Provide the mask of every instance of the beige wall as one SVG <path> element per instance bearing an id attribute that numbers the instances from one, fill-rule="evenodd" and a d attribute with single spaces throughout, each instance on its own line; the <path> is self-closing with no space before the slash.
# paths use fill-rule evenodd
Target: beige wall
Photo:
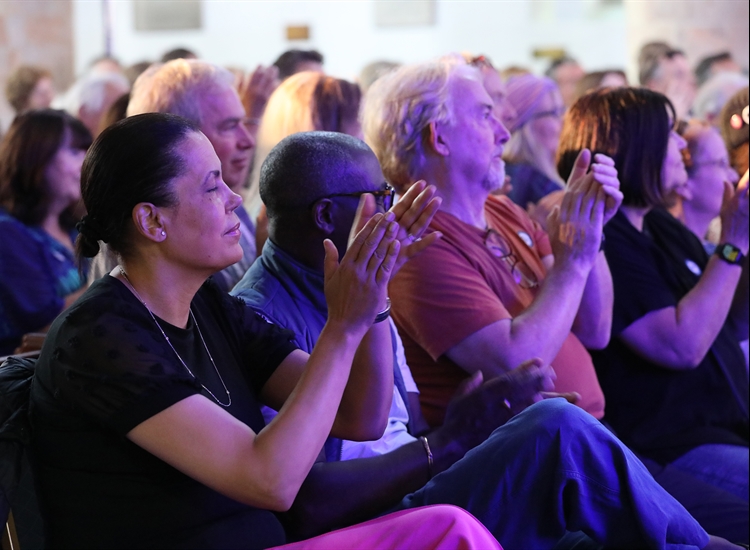
<path id="1" fill-rule="evenodd" d="M 747 69 L 749 64 L 750 2 L 746 0 L 712 0 L 692 1 L 686 0 L 678 2 L 671 0 L 624 0 L 627 26 L 629 76 L 635 77 L 632 82 L 637 82 L 636 62 L 639 50 L 644 43 L 655 40 L 663 40 L 680 49 L 684 50 L 693 68 L 702 57 L 726 50 L 730 51 L 741 66 Z"/>
<path id="2" fill-rule="evenodd" d="M 6 101 L 4 91 L 7 77 L 11 71 L 21 64 L 39 65 L 48 69 L 52 72 L 55 85 L 58 90 L 64 90 L 72 83 L 74 67 L 72 9 L 71 0 L 14 0 L 12 1 L 0 1 L 0 83 L 2 87 L 0 102 L 0 124 L 3 131 L 7 128 L 13 116 L 13 111 Z"/>

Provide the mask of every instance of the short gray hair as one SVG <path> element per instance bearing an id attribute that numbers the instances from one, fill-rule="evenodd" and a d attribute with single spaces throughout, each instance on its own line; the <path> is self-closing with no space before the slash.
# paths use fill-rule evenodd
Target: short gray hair
<path id="1" fill-rule="evenodd" d="M 170 113 L 181 116 L 198 124 L 202 124 L 201 97 L 215 89 L 233 85 L 234 77 L 230 71 L 219 66 L 200 60 L 175 59 L 164 64 L 154 65 L 144 72 L 134 83 L 127 111 L 127 116 L 152 112 Z"/>
<path id="2" fill-rule="evenodd" d="M 449 85 L 455 77 L 460 76 L 476 79 L 481 82 L 481 75 L 477 69 L 468 65 L 460 55 L 449 55 L 430 62 L 403 66 L 383 76 L 372 85 L 365 97 L 362 117 L 365 140 L 376 153 L 386 179 L 402 192 L 414 179 L 422 164 L 425 154 L 424 144 L 426 136 L 425 131 L 432 122 L 453 123 L 453 117 Z"/>

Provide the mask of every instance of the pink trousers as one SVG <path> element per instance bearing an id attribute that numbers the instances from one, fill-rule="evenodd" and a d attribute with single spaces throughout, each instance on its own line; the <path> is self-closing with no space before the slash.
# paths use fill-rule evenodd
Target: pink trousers
<path id="1" fill-rule="evenodd" d="M 398 549 L 413 550 L 502 550 L 500 545 L 486 528 L 469 513 L 460 508 L 449 505 L 433 505 L 401 511 L 346 528 L 335 531 L 306 540 L 281 546 L 276 548 L 280 550 L 394 550 Z"/>

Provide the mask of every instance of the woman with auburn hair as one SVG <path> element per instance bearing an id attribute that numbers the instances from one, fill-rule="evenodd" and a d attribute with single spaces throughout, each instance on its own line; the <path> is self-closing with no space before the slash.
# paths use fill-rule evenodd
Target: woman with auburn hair
<path id="1" fill-rule="evenodd" d="M 77 216 L 76 207 L 80 202 L 80 172 L 85 152 L 91 142 L 91 136 L 81 122 L 62 111 L 43 110 L 28 112 L 17 117 L 0 144 L 0 356 L 12 353 L 25 333 L 42 330 L 82 293 L 85 281 L 77 269 L 73 253 Z"/>
<path id="2" fill-rule="evenodd" d="M 412 201 L 366 222 L 339 263 L 336 247 L 326 240 L 325 281 L 328 321 L 311 355 L 296 349 L 289 333 L 261 319 L 240 300 L 221 291 L 209 275 L 237 261 L 242 254 L 237 208 L 242 200 L 221 179 L 221 164 L 209 140 L 191 122 L 174 115 L 152 113 L 129 117 L 105 129 L 87 154 L 82 173 L 82 194 L 87 210 L 76 245 L 79 256 L 93 257 L 103 240 L 119 255 L 120 264 L 94 284 L 51 328 L 37 363 L 30 394 L 33 468 L 49 548 L 267 548 L 285 543 L 285 532 L 276 513 L 289 509 L 329 434 L 359 440 L 378 437 L 383 431 L 392 392 L 391 342 L 387 316 L 387 282 L 415 244 L 405 243 L 401 256 L 397 221 L 409 219 L 409 233 L 421 237 L 431 216 Z M 430 507 L 389 516 L 290 546 L 307 550 L 356 547 L 391 548 L 405 544 L 418 548 L 499 548 L 495 540 L 472 516 L 455 507 Z M 260 412 L 261 402 L 281 411 L 267 426 Z"/>
<path id="3" fill-rule="evenodd" d="M 349 81 L 332 77 L 319 72 L 303 71 L 286 78 L 270 96 L 258 130 L 256 152 L 246 204 L 251 213 L 259 212 L 262 205 L 258 190 L 260 168 L 271 149 L 284 138 L 297 132 L 316 131 L 327 131 L 343 133 L 362 139 L 362 131 L 358 118 L 362 94 L 358 85 Z M 257 250 L 260 255 L 260 245 Z"/>
<path id="4" fill-rule="evenodd" d="M 671 102 L 663 95 L 641 88 L 600 89 L 582 96 L 567 113 L 558 154 L 560 175 L 567 176 L 579 151 L 585 147 L 614 158 L 624 197 L 620 210 L 605 228 L 604 250 L 612 273 L 615 294 L 612 337 L 606 350 L 591 352 L 607 400 L 606 419 L 623 441 L 646 457 L 675 468 L 748 502 L 748 377 L 739 343 L 741 337 L 732 321 L 732 303 L 741 273 L 741 260 L 748 251 L 748 186 L 735 190 L 729 182 L 723 184 L 722 235 L 715 254 L 707 256 L 699 239 L 664 209 L 666 196 L 686 185 L 687 177 L 681 153 L 686 144 L 674 129 L 676 116 Z"/>

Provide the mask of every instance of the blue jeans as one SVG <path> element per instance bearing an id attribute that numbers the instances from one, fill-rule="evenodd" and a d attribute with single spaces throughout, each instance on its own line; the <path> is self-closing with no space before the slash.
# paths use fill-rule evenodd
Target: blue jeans
<path id="1" fill-rule="evenodd" d="M 671 463 L 672 466 L 701 480 L 710 485 L 720 488 L 741 498 L 747 502 L 749 498 L 748 480 L 750 469 L 750 448 L 741 446 L 721 444 L 707 444 L 694 448 Z"/>
<path id="2" fill-rule="evenodd" d="M 561 399 L 551 399 L 535 404 L 498 429 L 481 445 L 472 450 L 449 469 L 433 478 L 424 488 L 404 497 L 397 510 L 438 503 L 455 504 L 471 512 L 491 531 L 506 550 L 523 549 L 552 549 L 566 531 L 583 531 L 595 541 L 608 547 L 625 548 L 702 549 L 708 542 L 708 535 L 680 504 L 658 485 L 640 461 L 598 421 L 587 413 Z"/>

